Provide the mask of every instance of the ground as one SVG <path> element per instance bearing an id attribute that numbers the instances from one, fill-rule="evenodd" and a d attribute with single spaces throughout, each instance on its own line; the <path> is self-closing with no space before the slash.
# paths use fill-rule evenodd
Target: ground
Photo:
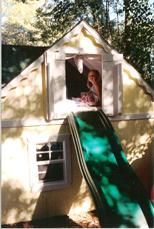
<path id="1" fill-rule="evenodd" d="M 68 215 L 52 217 L 47 219 L 39 220 L 24 222 L 16 223 L 12 224 L 2 225 L 2 228 L 98 228 L 102 227 L 100 226 L 98 218 L 95 211 L 90 212 L 80 215 L 75 215 L 75 214 L 67 216 Z"/>

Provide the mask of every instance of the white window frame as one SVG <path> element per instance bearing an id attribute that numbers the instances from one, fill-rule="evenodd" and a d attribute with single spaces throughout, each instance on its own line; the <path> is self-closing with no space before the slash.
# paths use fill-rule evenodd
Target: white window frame
<path id="1" fill-rule="evenodd" d="M 69 112 L 73 112 L 93 110 L 103 109 L 108 116 L 114 116 L 122 113 L 122 82 L 121 67 L 117 67 L 116 71 L 118 74 L 117 83 L 113 82 L 114 79 L 112 78 L 111 86 L 113 95 L 116 99 L 115 98 L 111 100 L 112 106 L 105 105 L 102 98 L 102 107 L 91 107 L 87 105 L 83 106 L 78 106 L 70 100 L 66 98 L 66 73 L 65 71 L 66 57 L 76 55 L 89 55 L 101 56 L 102 61 L 101 65 L 102 73 L 102 97 L 104 94 L 104 89 L 107 87 L 104 83 L 103 75 L 104 71 L 104 61 L 107 62 L 113 63 L 113 66 L 118 66 L 118 64 L 122 64 L 123 56 L 122 54 L 115 54 L 109 53 L 106 55 L 99 51 L 95 54 L 87 53 L 66 53 L 62 51 L 64 50 L 56 51 L 51 50 L 47 52 L 46 58 L 46 65 L 47 73 L 46 77 L 47 87 L 47 107 L 48 107 L 46 119 L 48 121 L 55 119 L 62 119 L 66 118 Z M 105 100 L 110 102 L 110 99 Z M 61 71 L 58 70 L 61 69 Z"/>
<path id="2" fill-rule="evenodd" d="M 98 106 L 93 106 L 85 105 L 87 104 L 81 105 L 82 104 L 78 105 L 76 103 L 76 107 L 73 108 L 75 109 L 71 108 L 73 109 L 72 112 L 75 111 L 81 111 L 86 110 L 84 111 L 90 110 L 88 111 L 100 109 L 102 108 L 102 105 Z M 78 54 L 72 53 L 70 54 L 66 54 L 65 65 L 65 70 L 66 68 L 66 60 L 71 58 L 75 56 L 85 57 L 83 56 L 85 56 L 97 58 L 99 57 L 101 60 L 102 62 L 102 54 Z M 102 65 L 100 62 L 100 69 L 96 68 L 96 70 L 98 70 L 100 74 L 100 75 L 102 79 Z M 66 87 L 65 89 L 65 98 L 70 101 L 72 101 L 71 99 L 67 99 L 66 94 Z M 89 66 L 92 70 L 94 68 L 89 64 Z M 65 73 L 65 80 L 66 78 L 66 71 Z M 65 86 L 66 84 L 66 79 L 65 81 Z"/>
<path id="3" fill-rule="evenodd" d="M 45 136 L 41 136 L 29 139 L 28 140 L 28 149 L 29 169 L 29 180 L 31 191 L 47 191 L 51 190 L 60 189 L 67 187 L 71 184 L 71 165 L 70 146 L 70 135 L 68 134 L 62 134 L 58 135 L 53 135 L 49 137 Z M 59 162 L 63 162 L 64 174 L 64 179 L 59 181 L 54 181 L 44 182 L 39 180 L 38 173 L 38 167 L 37 169 L 38 164 L 42 164 L 39 162 L 37 162 L 36 157 L 37 152 L 36 149 L 36 145 L 39 144 L 45 144 L 49 142 L 62 142 L 63 146 L 63 159 L 59 159 Z M 58 164 L 58 159 L 56 161 Z"/>

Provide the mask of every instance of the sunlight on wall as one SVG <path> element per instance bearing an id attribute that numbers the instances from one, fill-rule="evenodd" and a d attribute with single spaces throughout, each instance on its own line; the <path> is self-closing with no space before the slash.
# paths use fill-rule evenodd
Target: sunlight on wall
<path id="1" fill-rule="evenodd" d="M 48 137 L 53 134 L 58 136 L 58 134 L 68 134 L 68 125 L 53 125 L 49 126 L 26 127 L 16 128 L 3 128 L 3 136 L 2 140 L 3 144 L 2 153 L 3 162 L 2 167 L 2 193 L 3 197 L 2 210 L 2 222 L 6 224 L 29 220 L 33 219 L 44 218 L 50 217 L 54 215 L 60 215 L 76 212 L 89 211 L 93 207 L 93 203 L 91 197 L 84 180 L 83 181 L 77 162 L 76 156 L 71 143 L 72 171 L 72 182 L 70 186 L 66 188 L 45 192 L 41 192 L 41 190 L 37 192 L 32 192 L 30 187 L 29 170 L 27 140 L 30 139 L 32 140 L 43 137 Z"/>
<path id="2" fill-rule="evenodd" d="M 154 110 L 154 103 L 153 103 L 148 95 L 144 94 L 143 90 L 137 87 L 136 87 L 135 83 L 133 84 L 132 82 L 131 86 L 127 87 L 124 87 L 123 94 L 124 94 L 123 103 L 123 109 L 124 113 L 142 113 L 153 112 Z"/>
<path id="3" fill-rule="evenodd" d="M 8 179 L 7 182 L 3 182 L 1 190 L 2 194 L 2 223 L 13 223 L 19 221 L 24 221 L 25 219 L 30 220 L 33 212 L 34 211 L 35 203 L 36 202 L 39 195 L 38 193 L 35 193 L 35 195 L 31 193 L 29 193 L 25 190 L 20 182 L 14 179 Z"/>
<path id="4" fill-rule="evenodd" d="M 84 179 L 82 179 L 82 184 L 81 182 L 80 190 L 76 198 L 76 200 L 72 205 L 69 211 L 70 216 L 72 214 L 81 214 L 81 212 L 87 212 L 87 211 L 95 209 L 95 208 L 91 195 L 89 195 L 89 192 L 86 184 Z M 84 199 L 83 197 L 84 195 Z M 82 205 L 82 209 L 81 207 Z"/>
<path id="5" fill-rule="evenodd" d="M 145 94 L 145 90 L 142 85 L 141 87 L 138 82 L 140 80 L 139 75 L 131 66 L 124 65 L 123 74 L 123 86 L 124 84 L 123 91 L 123 112 L 126 113 L 133 113 L 150 112 L 154 112 L 154 102 L 152 102 L 151 98 L 146 92 Z"/>
<path id="6" fill-rule="evenodd" d="M 130 164 L 131 164 L 136 160 L 140 159 L 144 157 L 144 155 L 148 153 L 149 147 L 152 143 L 153 139 L 153 132 L 154 122 L 153 120 L 149 121 L 145 120 L 137 120 L 135 121 L 121 121 L 117 123 L 114 122 L 113 124 L 115 128 L 115 129 L 119 136 L 121 140 L 122 145 L 127 156 L 127 158 Z"/>
<path id="7" fill-rule="evenodd" d="M 123 129 L 127 127 L 127 122 L 126 121 L 122 121 L 118 123 L 118 127 L 119 129 Z"/>
<path id="8" fill-rule="evenodd" d="M 21 180 L 22 185 L 27 186 L 28 186 L 27 179 L 28 181 L 28 174 L 26 173 L 27 167 L 27 159 L 25 154 L 23 153 L 26 149 L 26 147 L 25 147 L 20 139 L 16 139 L 6 138 L 8 139 L 4 142 L 6 143 L 2 145 L 2 152 L 7 152 L 2 154 L 3 161 L 2 166 L 2 182 L 8 181 L 7 180 L 11 177 L 16 180 L 17 183 L 20 183 Z M 24 176 L 24 180 L 23 178 Z"/>
<path id="9" fill-rule="evenodd" d="M 126 144 L 126 148 L 130 150 L 128 151 L 131 151 L 131 155 L 130 153 L 127 157 L 130 163 L 130 164 L 134 161 L 143 157 L 146 153 L 148 149 L 150 143 L 151 145 L 152 141 L 151 137 L 147 134 L 146 134 L 142 136 L 138 136 L 135 141 L 135 145 L 132 143 Z M 144 142 L 143 140 L 144 138 Z"/>
<path id="10" fill-rule="evenodd" d="M 123 79 L 123 83 L 126 87 L 127 84 L 127 86 L 131 86 L 132 82 L 132 80 L 130 80 L 129 75 L 128 77 L 128 73 L 127 75 L 123 70 L 123 75 L 124 75 Z"/>
<path id="11" fill-rule="evenodd" d="M 92 53 L 96 54 L 99 50 L 100 53 L 105 47 L 100 43 L 98 43 L 98 41 L 84 28 L 82 28 L 81 32 L 78 34 L 71 37 L 70 40 L 64 43 L 65 51 L 67 51 L 69 54 L 71 51 L 71 49 L 77 49 L 85 53 L 89 53 L 94 54 Z"/>
<path id="12" fill-rule="evenodd" d="M 153 134 L 154 126 L 154 120 L 152 119 L 150 120 L 131 120 L 127 121 L 113 122 L 113 125 L 117 134 L 118 135 L 125 153 L 129 162 L 137 175 L 141 181 L 145 188 L 150 199 L 151 198 L 152 200 L 153 174 L 153 165 L 154 159 L 153 161 L 154 149 L 154 132 Z"/>
<path id="13" fill-rule="evenodd" d="M 29 186 L 29 166 L 27 158 L 27 137 L 31 138 L 39 136 L 49 136 L 53 133 L 56 134 L 61 133 L 61 134 L 70 132 L 67 125 L 52 125 L 52 126 L 12 128 L 11 129 L 7 128 L 3 129 L 2 142 L 3 142 L 2 151 L 2 156 L 3 160 L 2 167 L 2 192 L 3 196 L 2 213 L 2 219 L 3 223 L 12 223 L 24 220 L 31 220 L 32 217 L 37 218 L 49 217 L 53 215 L 62 214 L 79 214 L 83 212 L 89 211 L 94 209 L 94 204 L 86 184 L 80 173 L 74 150 L 71 144 L 72 168 L 72 183 L 70 187 L 66 189 L 42 193 L 38 192 L 32 193 Z M 119 136 L 123 147 L 129 161 L 133 165 L 134 162 L 142 160 L 142 164 L 145 164 L 144 174 L 149 172 L 149 167 L 144 162 L 145 155 L 149 160 L 149 147 L 152 142 L 152 136 L 154 124 L 153 120 L 135 120 L 133 121 L 127 121 L 113 122 L 116 132 Z M 146 180 L 145 183 L 150 181 Z"/>
<path id="14" fill-rule="evenodd" d="M 64 133 L 62 132 L 66 133 L 67 129 L 66 127 L 59 125 L 55 125 L 57 126 L 47 126 L 49 127 L 44 126 L 37 128 L 39 127 L 10 128 L 12 129 L 5 128 L 3 129 L 2 142 L 3 142 L 2 147 L 2 155 L 3 159 L 2 168 L 2 180 L 5 181 L 10 178 L 18 180 L 19 184 L 21 180 L 22 186 L 23 186 L 29 190 L 29 173 L 28 168 L 29 170 L 28 146 L 29 140 L 33 141 L 35 139 L 46 138 L 44 137 L 49 138 L 53 133 L 58 136 L 59 132 Z"/>
<path id="15" fill-rule="evenodd" d="M 27 139 L 37 138 L 43 136 L 49 136 L 53 134 L 68 133 L 68 126 L 53 125 L 51 126 L 25 127 L 19 128 L 7 128 L 3 129 L 2 138 L 3 143 L 2 148 L 2 157 L 3 161 L 2 166 L 2 192 L 3 196 L 2 215 L 2 219 L 4 223 L 12 223 L 24 220 L 30 220 L 33 218 L 44 217 L 61 214 L 80 214 L 94 209 L 94 204 L 86 184 L 80 173 L 75 155 L 75 151 L 71 144 L 72 168 L 72 183 L 70 187 L 66 189 L 52 191 L 44 193 L 39 192 L 33 193 L 31 192 L 29 182 L 29 166 L 27 154 Z M 2 114 L 4 119 L 15 119 L 35 117 L 35 118 L 44 116 L 43 115 L 42 86 L 40 78 L 40 70 L 31 73 L 28 78 L 20 82 L 17 89 L 16 87 L 8 92 L 8 96 L 4 99 L 3 110 Z M 144 173 L 149 172 L 148 164 L 144 163 L 145 156 L 149 162 L 150 158 L 150 146 L 152 143 L 152 138 L 154 123 L 152 120 L 136 120 L 132 121 L 127 121 L 113 122 L 116 132 L 119 136 L 128 160 L 132 166 L 134 166 L 134 162 L 141 161 L 142 164 L 145 164 Z M 153 111 L 153 104 L 151 101 L 149 96 L 145 94 L 143 89 L 137 86 L 135 82 L 127 74 L 124 83 L 124 112 L 129 113 L 136 113 Z M 60 102 L 55 104 L 55 111 L 62 112 L 77 108 L 73 100 L 69 103 L 64 101 L 63 106 Z M 57 90 L 57 97 L 59 92 Z"/>
<path id="16" fill-rule="evenodd" d="M 43 115 L 43 110 L 44 108 L 42 94 L 42 83 L 41 72 L 41 68 L 31 72 L 28 76 L 15 83 L 14 84 L 11 89 L 7 92 L 7 96 L 3 99 L 2 104 L 2 120 L 11 119 L 27 118 L 34 117 L 42 117 Z"/>
<path id="17" fill-rule="evenodd" d="M 18 209 L 11 209 L 9 212 L 9 223 L 14 223 L 14 221 L 16 217 L 15 217 L 18 213 Z"/>

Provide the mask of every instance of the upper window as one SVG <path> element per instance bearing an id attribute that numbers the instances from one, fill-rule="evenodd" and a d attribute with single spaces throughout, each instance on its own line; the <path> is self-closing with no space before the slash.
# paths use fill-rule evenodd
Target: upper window
<path id="1" fill-rule="evenodd" d="M 30 147 L 29 151 L 31 168 L 31 172 L 30 176 L 31 182 L 31 186 L 33 190 L 39 190 L 37 189 L 47 190 L 54 189 L 67 186 L 70 182 L 70 162 L 69 143 L 68 141 L 69 139 L 67 135 L 60 135 L 57 140 L 56 137 L 54 137 L 47 139 L 43 141 L 38 140 L 30 143 Z"/>
<path id="2" fill-rule="evenodd" d="M 123 58 L 121 54 L 102 53 L 94 54 L 70 54 L 64 53 L 61 49 L 56 51 L 52 51 L 47 53 L 47 97 L 47 118 L 49 121 L 56 118 L 61 118 L 66 117 L 68 112 L 78 111 L 95 109 L 100 108 L 108 115 L 116 115 L 122 113 L 122 62 Z M 95 77 L 90 77 L 88 73 L 90 70 L 94 70 Z"/>
<path id="3" fill-rule="evenodd" d="M 76 102 L 77 105 L 88 106 L 86 105 L 93 106 L 101 106 L 102 83 L 101 70 L 101 57 L 97 55 L 75 55 L 73 58 L 69 57 L 67 58 L 65 68 L 66 66 L 66 93 L 67 99 L 70 99 Z"/>

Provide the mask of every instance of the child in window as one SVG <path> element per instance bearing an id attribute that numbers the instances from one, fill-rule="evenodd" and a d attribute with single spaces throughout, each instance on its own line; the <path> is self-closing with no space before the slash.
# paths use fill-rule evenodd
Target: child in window
<path id="1" fill-rule="evenodd" d="M 98 71 L 94 69 L 95 70 L 90 70 L 88 74 L 87 85 L 87 87 L 90 89 L 88 90 L 90 91 L 81 93 L 81 101 L 89 105 L 94 106 L 100 106 L 101 104 L 101 88 L 102 86 L 101 77 Z"/>

